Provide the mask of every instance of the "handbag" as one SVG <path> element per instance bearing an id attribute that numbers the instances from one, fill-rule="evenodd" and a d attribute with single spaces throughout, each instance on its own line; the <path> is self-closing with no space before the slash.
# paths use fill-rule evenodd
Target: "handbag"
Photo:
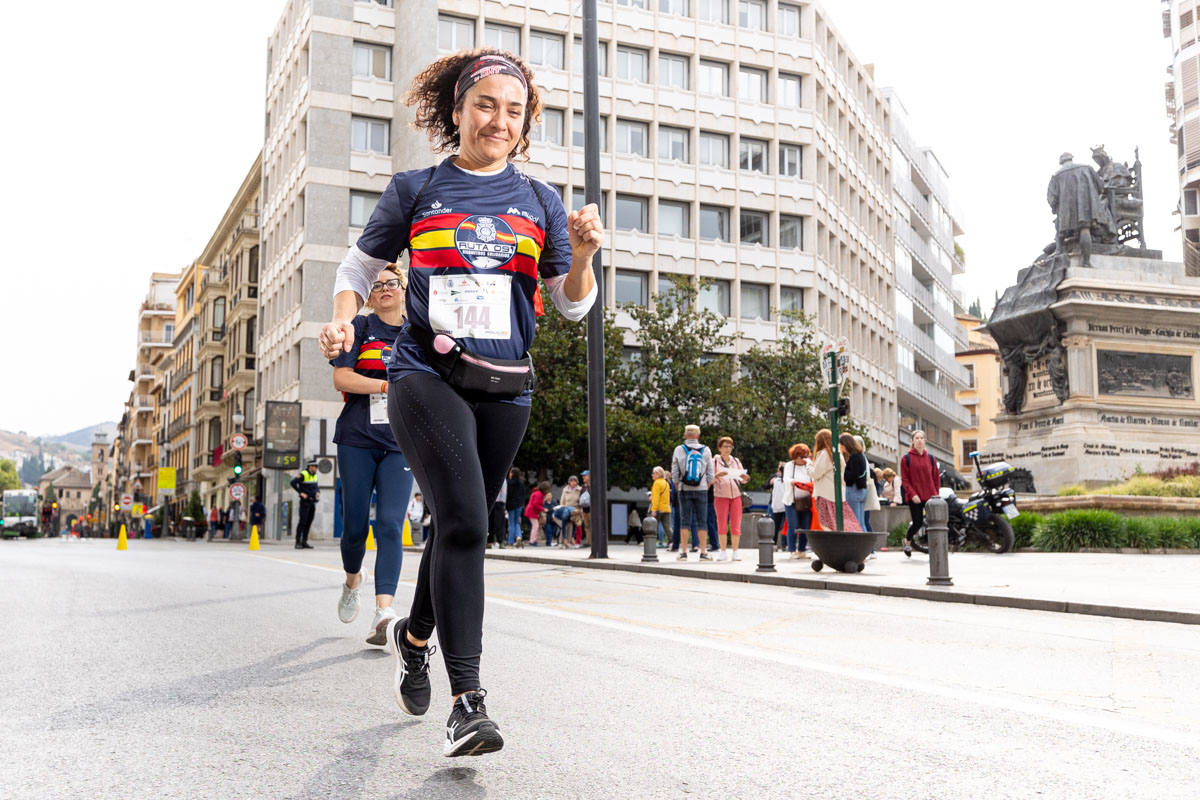
<path id="1" fill-rule="evenodd" d="M 868 477 L 867 484 L 867 495 L 865 499 L 864 506 L 864 511 L 875 511 L 880 510 L 881 506 L 874 480 Z"/>
<path id="2" fill-rule="evenodd" d="M 749 493 L 742 492 L 740 496 L 742 505 L 742 511 L 748 511 L 753 504 L 753 499 Z"/>
<path id="3" fill-rule="evenodd" d="M 793 505 L 794 509 L 799 512 L 809 511 L 812 507 L 812 495 L 810 491 L 798 488 L 794 488 L 793 492 L 794 496 Z"/>

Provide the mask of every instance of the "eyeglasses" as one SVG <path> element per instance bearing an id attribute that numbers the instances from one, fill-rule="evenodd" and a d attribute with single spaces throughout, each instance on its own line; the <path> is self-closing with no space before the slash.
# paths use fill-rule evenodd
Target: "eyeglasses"
<path id="1" fill-rule="evenodd" d="M 390 279 L 383 282 L 375 281 L 370 287 L 372 293 L 382 292 L 384 289 L 393 290 L 398 290 L 402 285 L 402 281 L 399 279 Z"/>

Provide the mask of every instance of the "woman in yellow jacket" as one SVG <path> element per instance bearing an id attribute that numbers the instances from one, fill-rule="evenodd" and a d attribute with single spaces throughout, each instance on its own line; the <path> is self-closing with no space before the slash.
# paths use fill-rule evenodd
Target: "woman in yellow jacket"
<path id="1" fill-rule="evenodd" d="M 652 471 L 653 482 L 651 490 L 651 496 L 650 511 L 658 523 L 658 547 L 666 547 L 666 532 L 671 529 L 670 487 L 666 478 L 666 470 L 660 466 L 655 466 Z"/>

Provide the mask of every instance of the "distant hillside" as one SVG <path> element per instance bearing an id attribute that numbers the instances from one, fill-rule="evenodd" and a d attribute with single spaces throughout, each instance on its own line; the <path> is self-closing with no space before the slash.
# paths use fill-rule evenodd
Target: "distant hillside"
<path id="1" fill-rule="evenodd" d="M 49 442 L 61 443 L 75 448 L 89 451 L 96 431 L 107 433 L 110 443 L 113 439 L 117 429 L 117 422 L 104 422 L 62 435 L 50 437 L 45 437 L 44 441 Z"/>

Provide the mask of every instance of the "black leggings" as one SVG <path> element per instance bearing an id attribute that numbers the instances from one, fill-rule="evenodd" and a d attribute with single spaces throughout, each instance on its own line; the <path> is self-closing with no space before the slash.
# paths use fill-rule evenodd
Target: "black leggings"
<path id="1" fill-rule="evenodd" d="M 497 401 L 484 395 L 464 396 L 433 374 L 415 373 L 390 384 L 388 394 L 389 421 L 395 438 L 431 508 L 434 522 L 420 565 L 407 628 L 415 639 L 428 639 L 436 628 L 453 695 L 481 688 L 479 676 L 484 604 L 484 553 L 488 534 L 489 510 L 514 460 L 529 421 L 530 407 Z"/>
<path id="2" fill-rule="evenodd" d="M 910 511 L 912 521 L 906 533 L 906 539 L 911 542 L 914 536 L 921 527 L 923 527 L 924 503 L 920 503 L 909 501 L 907 504 Z"/>

